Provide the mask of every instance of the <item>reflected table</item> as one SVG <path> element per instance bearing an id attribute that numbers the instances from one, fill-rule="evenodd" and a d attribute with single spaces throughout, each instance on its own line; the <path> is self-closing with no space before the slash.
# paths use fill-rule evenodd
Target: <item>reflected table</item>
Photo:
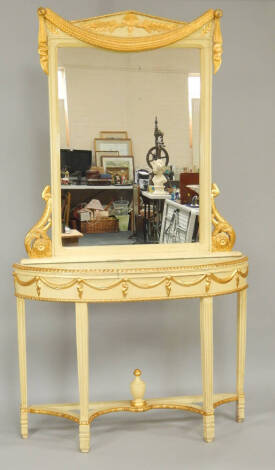
<path id="1" fill-rule="evenodd" d="M 171 195 L 169 193 L 159 194 L 153 192 L 145 191 L 141 191 L 141 193 L 144 205 L 143 233 L 144 235 L 144 243 L 158 243 L 159 241 L 161 230 L 162 218 L 164 203 L 165 199 L 171 199 Z"/>
<path id="2" fill-rule="evenodd" d="M 191 185 L 186 185 L 186 187 L 191 189 L 197 193 L 199 194 L 200 192 L 200 185 L 198 184 L 189 184 Z"/>
<path id="3" fill-rule="evenodd" d="M 70 229 L 69 231 L 61 234 L 63 245 L 78 244 L 79 238 L 80 238 L 84 237 L 82 233 L 75 229 Z"/>
<path id="4" fill-rule="evenodd" d="M 214 437 L 214 412 L 216 407 L 225 403 L 237 401 L 237 422 L 244 420 L 244 380 L 246 329 L 246 300 L 248 265 L 247 258 L 238 252 L 232 252 L 228 256 L 214 253 L 208 257 L 152 262 L 121 262 L 118 268 L 112 267 L 112 263 L 62 262 L 55 258 L 42 261 L 28 260 L 28 264 L 23 263 L 15 264 L 13 273 L 17 306 L 19 361 L 21 400 L 20 418 L 22 438 L 28 438 L 28 417 L 30 413 L 46 414 L 68 419 L 78 424 L 79 429 L 80 451 L 88 452 L 90 445 L 90 425 L 96 417 L 113 412 L 127 411 L 136 413 L 154 409 L 174 409 L 196 413 L 202 416 L 205 442 L 211 442 Z M 140 370 L 135 370 L 135 378 L 131 386 L 132 397 L 128 400 L 100 402 L 91 402 L 89 394 L 89 373 L 88 304 L 122 302 L 133 302 L 151 300 L 169 300 L 187 298 L 200 298 L 201 365 L 202 369 L 202 392 L 191 396 L 177 396 L 158 398 L 144 398 L 144 384 L 140 377 Z M 79 390 L 79 403 L 27 404 L 27 380 L 25 300 L 75 303 L 77 359 Z M 213 297 L 227 294 L 237 293 L 237 382 L 235 391 L 214 393 L 213 384 Z M 173 312 L 170 312 L 170 321 L 173 321 Z"/>

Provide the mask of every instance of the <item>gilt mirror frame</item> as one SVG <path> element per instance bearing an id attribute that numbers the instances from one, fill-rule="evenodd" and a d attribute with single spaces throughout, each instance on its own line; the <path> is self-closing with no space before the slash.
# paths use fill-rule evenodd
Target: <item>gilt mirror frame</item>
<path id="1" fill-rule="evenodd" d="M 192 258 L 210 256 L 212 252 L 211 178 L 211 126 L 212 104 L 212 74 L 220 68 L 222 51 L 222 40 L 219 21 L 222 14 L 221 10 L 209 10 L 191 22 L 176 21 L 133 11 L 126 11 L 83 20 L 67 21 L 48 9 L 41 7 L 38 11 L 40 25 L 39 32 L 39 50 L 42 69 L 48 74 L 50 119 L 51 165 L 52 219 L 52 256 L 66 260 L 107 261 Z M 57 80 L 58 52 L 59 47 L 97 47 L 122 52 L 130 52 L 150 50 L 163 47 L 170 48 L 199 48 L 201 60 L 200 66 L 201 80 L 200 145 L 200 233 L 199 242 L 182 244 L 146 245 L 129 245 L 117 246 L 63 247 L 61 239 L 61 209 L 60 200 L 61 194 L 60 171 L 60 134 L 58 112 L 58 84 Z"/>

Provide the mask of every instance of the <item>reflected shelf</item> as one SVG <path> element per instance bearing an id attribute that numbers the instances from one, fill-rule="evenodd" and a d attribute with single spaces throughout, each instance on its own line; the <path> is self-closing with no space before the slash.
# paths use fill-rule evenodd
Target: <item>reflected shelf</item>
<path id="1" fill-rule="evenodd" d="M 103 190 L 107 190 L 130 189 L 128 190 L 133 189 L 133 185 L 61 185 L 61 189 L 74 190 L 87 190 L 98 189 Z"/>

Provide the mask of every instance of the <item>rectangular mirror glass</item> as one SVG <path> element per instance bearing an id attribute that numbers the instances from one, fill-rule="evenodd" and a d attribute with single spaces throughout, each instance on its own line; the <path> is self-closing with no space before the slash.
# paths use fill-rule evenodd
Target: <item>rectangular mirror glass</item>
<path id="1" fill-rule="evenodd" d="M 89 47 L 58 47 L 58 99 L 60 139 L 61 217 L 63 246 L 81 246 L 182 243 L 194 243 L 199 241 L 200 101 L 200 48 L 169 47 L 142 52 L 120 53 Z"/>

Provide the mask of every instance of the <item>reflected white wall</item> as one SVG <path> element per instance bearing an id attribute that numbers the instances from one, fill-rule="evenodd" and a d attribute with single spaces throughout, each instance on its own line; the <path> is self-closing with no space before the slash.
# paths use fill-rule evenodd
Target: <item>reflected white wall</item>
<path id="1" fill-rule="evenodd" d="M 145 157 L 148 149 L 154 145 L 154 119 L 157 114 L 160 128 L 164 133 L 164 139 L 170 158 L 170 163 L 181 168 L 193 166 L 189 134 L 188 89 L 188 73 L 198 73 L 200 69 L 200 54 L 198 49 L 165 49 L 136 53 L 128 53 L 124 54 L 88 48 L 83 49 L 61 49 L 59 55 L 59 66 L 65 66 L 67 85 L 71 147 L 77 149 L 93 149 L 93 140 L 103 130 L 127 130 L 129 136 L 133 142 L 133 151 L 136 167 L 141 167 L 145 165 Z M 61 148 L 66 148 L 65 131 L 61 129 Z M 61 118 L 61 128 L 65 119 Z"/>

